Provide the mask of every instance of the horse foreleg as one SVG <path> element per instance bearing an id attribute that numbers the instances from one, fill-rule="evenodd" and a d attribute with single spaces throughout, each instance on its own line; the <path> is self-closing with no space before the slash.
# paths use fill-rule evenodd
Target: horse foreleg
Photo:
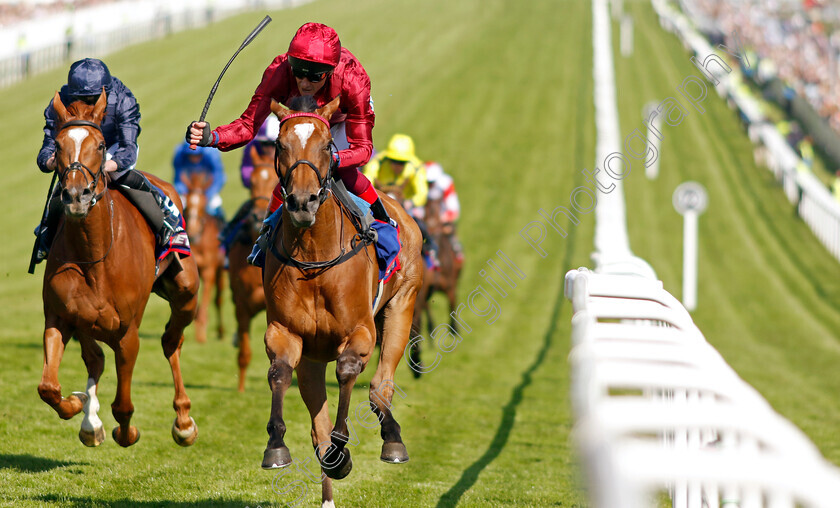
<path id="1" fill-rule="evenodd" d="M 245 388 L 245 380 L 246 372 L 251 360 L 252 354 L 250 343 L 250 328 L 252 317 L 252 313 L 245 303 L 236 302 L 236 316 L 238 328 L 237 330 L 238 342 L 238 356 L 237 360 L 239 368 L 239 384 L 238 388 L 239 392 L 244 392 Z"/>
<path id="2" fill-rule="evenodd" d="M 336 361 L 336 375 L 339 386 L 339 399 L 336 417 L 336 422 L 331 437 L 331 444 L 323 455 L 322 464 L 324 471 L 331 479 L 343 479 L 349 474 L 352 468 L 352 462 L 349 451 L 345 447 L 350 438 L 347 421 L 352 391 L 358 376 L 364 369 L 370 357 L 371 352 L 375 346 L 375 337 L 372 332 L 375 328 L 372 321 L 368 327 L 363 325 L 354 330 L 349 337 L 345 348 Z"/>
<path id="3" fill-rule="evenodd" d="M 114 428 L 112 434 L 114 439 L 120 446 L 127 447 L 133 445 L 139 438 L 139 432 L 137 428 L 129 424 L 134 411 L 134 407 L 131 401 L 131 382 L 139 346 L 139 339 L 137 327 L 131 327 L 119 343 L 113 346 L 115 354 L 117 377 L 117 389 L 115 399 L 111 406 L 113 415 L 119 426 Z"/>
<path id="4" fill-rule="evenodd" d="M 459 326 L 458 322 L 455 318 L 457 306 L 457 287 L 454 280 L 452 284 L 446 291 L 449 304 L 450 314 L 450 326 L 457 334 Z"/>
<path id="5" fill-rule="evenodd" d="M 66 398 L 61 397 L 61 387 L 58 380 L 58 370 L 62 359 L 66 344 L 71 338 L 70 330 L 65 327 L 60 329 L 55 326 L 48 326 L 45 330 L 43 335 L 44 359 L 42 377 L 38 387 L 39 396 L 57 412 L 62 419 L 70 419 L 81 411 L 86 401 L 86 395 L 76 393 Z"/>
<path id="6" fill-rule="evenodd" d="M 106 437 L 103 424 L 97 413 L 100 406 L 97 396 L 99 380 L 104 369 L 104 355 L 102 350 L 95 340 L 89 337 L 78 337 L 82 351 L 82 357 L 87 369 L 88 376 L 86 392 L 75 394 L 82 395 L 86 398 L 84 406 L 84 416 L 79 433 L 79 437 L 82 443 L 90 447 L 95 447 L 102 443 Z"/>
<path id="7" fill-rule="evenodd" d="M 312 423 L 311 434 L 312 441 L 316 456 L 321 464 L 323 452 L 327 451 L 331 443 L 330 438 L 331 424 L 327 402 L 325 376 L 326 368 L 326 363 L 314 362 L 302 358 L 296 370 L 300 394 L 310 414 Z M 323 473 L 321 475 L 322 491 L 322 505 L 330 506 L 333 501 L 332 480 Z"/>
<path id="8" fill-rule="evenodd" d="M 205 343 L 207 334 L 208 310 L 211 294 L 214 284 L 214 269 L 205 268 L 200 270 L 200 284 L 199 289 L 201 294 L 199 299 L 197 311 L 194 322 L 196 334 L 196 341 L 199 343 Z"/>
<path id="9" fill-rule="evenodd" d="M 399 295 L 389 303 L 391 313 L 384 322 L 379 364 L 370 384 L 370 398 L 371 406 L 381 423 L 381 435 L 383 442 L 380 460 L 390 463 L 402 463 L 410 460 L 401 438 L 401 428 L 393 416 L 391 406 L 394 391 L 398 389 L 404 398 L 404 394 L 394 382 L 394 375 L 398 364 L 404 353 L 409 337 L 412 313 L 415 301 L 415 294 L 410 293 L 405 295 Z"/>
<path id="10" fill-rule="evenodd" d="M 217 330 L 218 340 L 223 340 L 224 336 L 223 314 L 222 310 L 223 302 L 223 296 L 225 281 L 225 271 L 223 265 L 223 257 L 220 256 L 219 263 L 216 268 L 215 283 L 215 298 L 214 302 L 218 321 Z"/>
<path id="11" fill-rule="evenodd" d="M 289 451 L 284 442 L 286 427 L 283 418 L 283 403 L 285 394 L 291 383 L 293 370 L 297 365 L 301 357 L 302 346 L 300 340 L 292 336 L 286 329 L 275 322 L 271 322 L 266 330 L 265 339 L 266 351 L 270 361 L 270 366 L 268 370 L 268 380 L 272 394 L 271 411 L 267 429 L 269 437 L 262 464 L 263 469 L 281 468 L 290 465 L 292 461 Z"/>

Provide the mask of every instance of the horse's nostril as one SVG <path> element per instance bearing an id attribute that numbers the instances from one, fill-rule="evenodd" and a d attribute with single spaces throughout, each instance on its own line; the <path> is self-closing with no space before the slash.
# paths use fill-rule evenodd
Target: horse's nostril
<path id="1" fill-rule="evenodd" d="M 61 199 L 64 204 L 69 203 L 72 201 L 72 197 L 70 193 L 67 189 L 63 189 L 61 192 Z"/>
<path id="2" fill-rule="evenodd" d="M 87 198 L 91 196 L 93 192 L 92 191 L 90 188 L 85 188 L 82 192 L 82 198 Z"/>
<path id="3" fill-rule="evenodd" d="M 311 194 L 308 201 L 311 203 L 314 202 L 319 199 L 318 194 Z"/>

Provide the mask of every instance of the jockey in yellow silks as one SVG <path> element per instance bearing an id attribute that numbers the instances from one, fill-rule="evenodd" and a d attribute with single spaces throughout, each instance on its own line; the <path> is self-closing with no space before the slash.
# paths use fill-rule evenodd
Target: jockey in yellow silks
<path id="1" fill-rule="evenodd" d="M 428 187 L 424 163 L 415 155 L 415 146 L 412 138 L 404 134 L 395 134 L 389 142 L 386 150 L 376 155 L 364 168 L 363 173 L 373 184 L 404 186 L 404 197 L 406 201 L 410 201 L 411 208 L 421 208 L 425 206 L 428 192 Z"/>
<path id="2" fill-rule="evenodd" d="M 416 156 L 414 142 L 410 136 L 403 134 L 395 134 L 391 138 L 385 151 L 376 155 L 364 168 L 363 173 L 375 186 L 394 186 L 403 187 L 403 207 L 413 216 L 421 231 L 424 240 L 423 247 L 423 253 L 430 267 L 437 269 L 439 264 L 437 260 L 437 244 L 429 234 L 422 219 L 422 217 L 428 194 L 428 184 L 424 163 Z"/>

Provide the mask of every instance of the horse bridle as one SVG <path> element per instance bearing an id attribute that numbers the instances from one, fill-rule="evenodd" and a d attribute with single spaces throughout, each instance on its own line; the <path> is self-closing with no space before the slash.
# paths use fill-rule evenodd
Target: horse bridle
<path id="1" fill-rule="evenodd" d="M 351 248 L 349 252 L 344 248 L 344 224 L 342 220 L 339 237 L 340 253 L 334 258 L 326 261 L 314 262 L 301 261 L 291 256 L 287 251 L 285 256 L 275 249 L 275 241 L 279 228 L 275 228 L 269 242 L 271 253 L 284 264 L 289 264 L 298 268 L 307 270 L 316 269 L 324 270 L 344 262 L 353 257 L 366 246 L 373 242 L 373 238 L 370 234 L 366 236 L 356 235 L 351 239 Z M 332 174 L 337 168 L 337 161 L 331 158 L 331 162 L 326 174 L 322 177 L 317 166 L 309 160 L 303 159 L 298 159 L 291 165 L 286 173 L 285 178 L 281 175 L 279 158 L 282 148 L 278 137 L 275 141 L 275 171 L 280 179 L 280 189 L 284 202 L 287 200 L 286 186 L 290 183 L 293 170 L 303 164 L 309 166 L 315 173 L 319 183 L 319 203 L 323 204 L 331 192 Z M 323 122 L 329 130 L 329 122 L 323 117 L 315 113 L 297 112 L 283 117 L 280 122 L 281 126 L 287 120 L 299 117 L 311 117 Z M 332 149 L 337 149 L 332 138 L 329 143 Z M 342 208 L 340 201 L 336 200 L 341 208 Z"/>
<path id="2" fill-rule="evenodd" d="M 280 154 L 283 149 L 279 141 L 279 136 L 275 143 L 275 171 L 280 181 L 280 189 L 284 202 L 287 200 L 287 192 L 286 188 L 290 184 L 293 171 L 302 164 L 307 166 L 314 171 L 319 182 L 319 204 L 323 204 L 331 192 L 332 173 L 336 169 L 337 162 L 332 159 L 326 174 L 322 176 L 317 166 L 309 160 L 303 159 L 296 160 L 289 168 L 285 176 L 281 175 L 280 168 Z M 304 117 L 314 118 L 324 123 L 329 130 L 329 122 L 323 117 L 315 113 L 299 112 L 285 116 L 280 122 L 281 126 L 285 122 L 293 118 Z M 335 145 L 331 138 L 329 145 L 335 149 Z"/>
<path id="3" fill-rule="evenodd" d="M 84 177 L 87 184 L 86 188 L 93 193 L 100 179 L 104 173 L 104 168 L 106 160 L 106 147 L 103 139 L 98 148 L 102 153 L 100 166 L 98 172 L 94 173 L 91 169 L 79 161 L 72 162 L 64 171 L 59 174 L 60 179 L 59 185 L 63 187 L 63 182 L 68 174 L 74 171 L 80 171 Z M 104 136 L 100 125 L 90 121 L 84 120 L 72 120 L 65 123 L 59 128 L 59 132 L 67 128 L 76 126 L 89 127 L 94 128 Z M 90 206 L 94 206 L 104 194 L 105 190 L 93 196 Z"/>

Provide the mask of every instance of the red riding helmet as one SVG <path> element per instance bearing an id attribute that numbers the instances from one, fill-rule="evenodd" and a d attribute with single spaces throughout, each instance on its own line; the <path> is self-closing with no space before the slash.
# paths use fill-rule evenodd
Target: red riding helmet
<path id="1" fill-rule="evenodd" d="M 333 68 L 340 62 L 341 45 L 338 35 L 332 28 L 320 23 L 306 23 L 300 27 L 291 41 L 288 52 L 288 56 L 301 60 L 323 64 Z"/>

